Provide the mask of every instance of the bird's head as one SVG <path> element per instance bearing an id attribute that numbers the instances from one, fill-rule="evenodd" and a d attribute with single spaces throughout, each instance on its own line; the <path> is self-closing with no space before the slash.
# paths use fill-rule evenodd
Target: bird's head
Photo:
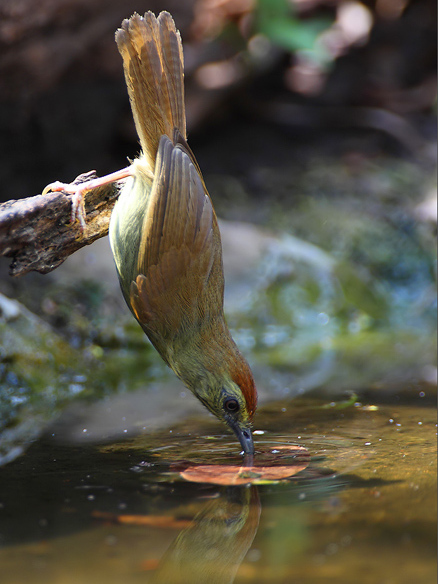
<path id="1" fill-rule="evenodd" d="M 257 406 L 257 394 L 251 370 L 243 357 L 239 354 L 239 359 L 231 368 L 227 367 L 219 371 L 207 375 L 201 382 L 191 389 L 197 397 L 211 412 L 231 429 L 238 439 L 245 454 L 253 455 L 254 451 L 253 441 L 251 431 L 252 420 Z"/>

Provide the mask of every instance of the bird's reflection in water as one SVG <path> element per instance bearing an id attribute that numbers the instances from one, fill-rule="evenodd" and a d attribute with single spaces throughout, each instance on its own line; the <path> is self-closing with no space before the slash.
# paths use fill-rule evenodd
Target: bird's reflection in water
<path id="1" fill-rule="evenodd" d="M 154 584 L 231 584 L 241 563 L 252 544 L 258 528 L 261 510 L 257 487 L 228 487 L 223 489 L 219 497 L 210 501 L 195 517 L 192 525 L 182 531 L 174 541 L 163 557 L 151 581 Z"/>

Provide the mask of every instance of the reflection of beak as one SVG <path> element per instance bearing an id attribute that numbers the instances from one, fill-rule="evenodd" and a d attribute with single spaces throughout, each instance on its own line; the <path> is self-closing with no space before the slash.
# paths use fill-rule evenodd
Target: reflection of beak
<path id="1" fill-rule="evenodd" d="M 242 447 L 244 454 L 254 455 L 254 447 L 253 440 L 250 428 L 246 426 L 241 426 L 236 422 L 232 419 L 226 419 L 229 425 L 237 437 Z"/>

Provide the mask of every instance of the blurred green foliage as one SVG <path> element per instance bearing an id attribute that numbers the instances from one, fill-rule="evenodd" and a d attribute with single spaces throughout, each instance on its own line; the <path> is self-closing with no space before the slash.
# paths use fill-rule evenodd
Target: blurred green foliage
<path id="1" fill-rule="evenodd" d="M 287 0 L 258 0 L 256 5 L 254 30 L 264 35 L 274 44 L 290 52 L 305 52 L 307 57 L 312 59 L 321 64 L 327 61 L 327 53 L 317 40 L 321 33 L 332 24 L 328 18 L 311 18 L 304 20 L 298 17 L 292 3 Z"/>

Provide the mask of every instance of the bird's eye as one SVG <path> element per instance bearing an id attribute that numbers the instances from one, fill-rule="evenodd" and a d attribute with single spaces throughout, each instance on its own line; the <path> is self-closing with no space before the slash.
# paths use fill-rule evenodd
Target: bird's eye
<path id="1" fill-rule="evenodd" d="M 224 408 L 227 412 L 231 413 L 235 413 L 239 410 L 240 406 L 238 401 L 237 400 L 233 398 L 229 398 L 224 401 Z"/>

